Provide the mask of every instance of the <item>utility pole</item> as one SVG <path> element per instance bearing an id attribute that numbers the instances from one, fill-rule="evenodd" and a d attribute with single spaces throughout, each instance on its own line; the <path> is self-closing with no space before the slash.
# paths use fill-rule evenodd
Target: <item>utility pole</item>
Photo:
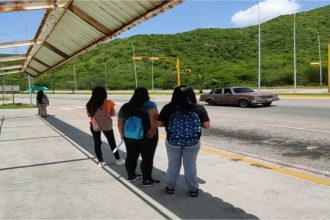
<path id="1" fill-rule="evenodd" d="M 129 40 L 128 40 L 130 43 L 132 47 L 132 49 L 133 57 L 132 55 L 134 67 L 135 82 L 135 84 L 136 89 L 138 85 L 137 80 L 137 73 L 136 62 L 134 58 L 135 56 L 135 48 L 133 42 L 132 42 Z"/>
<path id="2" fill-rule="evenodd" d="M 328 92 L 330 95 L 330 44 L 328 44 Z"/>
<path id="3" fill-rule="evenodd" d="M 77 92 L 77 87 L 76 74 L 74 60 L 73 61 L 73 73 L 74 87 L 73 93 L 75 93 L 76 90 Z"/>
<path id="4" fill-rule="evenodd" d="M 32 107 L 32 92 L 31 81 L 31 77 L 32 76 L 28 75 L 28 80 L 29 88 L 30 100 L 30 104 Z"/>
<path id="5" fill-rule="evenodd" d="M 296 93 L 296 24 L 295 22 L 296 14 L 294 14 L 294 26 L 293 30 L 294 34 L 293 32 L 294 48 L 294 93 Z"/>
<path id="6" fill-rule="evenodd" d="M 319 34 L 317 31 L 318 41 L 318 45 L 319 59 L 319 64 L 320 78 L 320 86 L 322 86 L 322 80 L 323 82 L 322 77 L 322 64 L 321 53 L 320 38 Z"/>
<path id="7" fill-rule="evenodd" d="M 261 36 L 260 19 L 260 1 L 258 1 L 258 92 L 260 92 L 261 82 Z"/>

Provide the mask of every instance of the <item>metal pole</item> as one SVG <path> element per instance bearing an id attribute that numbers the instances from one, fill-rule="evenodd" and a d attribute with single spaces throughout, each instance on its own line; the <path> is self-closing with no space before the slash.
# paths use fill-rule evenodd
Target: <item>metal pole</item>
<path id="1" fill-rule="evenodd" d="M 258 92 L 260 92 L 261 80 L 261 36 L 260 19 L 260 1 L 258 1 L 258 23 L 259 21 L 258 30 Z"/>
<path id="2" fill-rule="evenodd" d="M 105 86 L 107 92 L 107 71 L 106 66 L 108 62 L 106 62 L 105 65 Z"/>
<path id="3" fill-rule="evenodd" d="M 328 93 L 330 93 L 330 44 L 328 44 Z"/>
<path id="4" fill-rule="evenodd" d="M 136 88 L 138 87 L 137 78 L 137 72 L 136 63 L 135 59 L 133 59 L 134 67 L 135 80 L 135 84 Z M 128 40 L 130 43 L 132 47 L 133 57 L 135 57 L 135 48 L 133 42 L 132 42 Z"/>
<path id="5" fill-rule="evenodd" d="M 30 105 L 32 105 L 32 93 L 31 82 L 31 78 L 30 77 L 32 76 L 28 75 L 28 81 L 29 87 L 30 101 Z"/>
<path id="6" fill-rule="evenodd" d="M 320 70 L 319 68 L 320 74 L 320 86 L 322 86 L 322 80 L 323 82 L 322 77 L 322 63 L 321 54 L 320 39 L 319 33 L 317 33 L 318 37 L 318 45 L 319 59 L 319 66 Z"/>
<path id="7" fill-rule="evenodd" d="M 180 63 L 179 58 L 176 58 L 176 62 L 177 74 L 177 86 L 180 86 L 181 84 L 180 69 Z"/>
<path id="8" fill-rule="evenodd" d="M 4 90 L 4 82 L 5 84 L 4 79 L 4 75 L 2 75 L 3 81 L 2 90 L 2 94 L 3 104 L 5 104 Z"/>
<path id="9" fill-rule="evenodd" d="M 151 60 L 152 68 L 151 78 L 152 86 L 152 92 L 154 89 L 154 67 L 153 62 L 155 61 Z M 153 57 L 154 50 L 152 50 L 151 58 L 152 57 Z"/>
<path id="10" fill-rule="evenodd" d="M 2 90 L 2 94 L 3 104 L 5 104 L 5 100 L 3 99 L 5 99 L 4 94 L 4 74 L 2 75 L 3 81 Z M 2 66 L 3 69 L 3 62 L 1 66 Z M 4 72 L 4 70 L 1 71 Z"/>
<path id="11" fill-rule="evenodd" d="M 296 29 L 295 18 L 296 14 L 294 14 L 294 29 L 293 27 L 294 34 L 293 32 L 294 38 L 293 36 L 294 40 L 293 38 L 294 42 L 294 93 L 296 93 Z"/>
<path id="12" fill-rule="evenodd" d="M 74 83 L 74 87 L 75 85 L 73 93 L 75 93 L 76 90 L 77 92 L 77 87 L 76 74 L 74 60 L 73 63 L 73 71 Z"/>

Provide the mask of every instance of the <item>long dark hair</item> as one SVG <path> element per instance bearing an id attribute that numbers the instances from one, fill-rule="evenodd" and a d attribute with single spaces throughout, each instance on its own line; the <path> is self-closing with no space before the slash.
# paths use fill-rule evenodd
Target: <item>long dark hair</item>
<path id="1" fill-rule="evenodd" d="M 92 95 L 88 102 L 87 101 L 86 107 L 88 115 L 93 116 L 99 107 L 100 108 L 103 104 L 105 99 L 106 101 L 107 97 L 107 93 L 105 88 L 101 86 L 97 86 L 99 87 L 95 87 L 92 91 Z"/>
<path id="2" fill-rule="evenodd" d="M 147 89 L 143 87 L 138 87 L 140 88 L 136 88 L 133 95 L 129 101 L 129 102 L 124 105 L 122 111 L 123 111 L 125 115 L 129 115 L 133 111 L 141 109 L 143 107 L 144 103 L 148 102 L 150 99 L 149 94 Z"/>
<path id="3" fill-rule="evenodd" d="M 38 90 L 37 97 L 36 98 L 38 103 L 41 104 L 42 104 L 42 99 L 44 95 L 44 93 L 41 89 L 39 92 Z"/>
<path id="4" fill-rule="evenodd" d="M 176 87 L 173 92 L 172 97 L 170 104 L 185 110 L 189 110 L 194 107 L 197 103 L 196 94 L 195 96 L 194 90 L 190 87 L 185 85 L 181 85 L 181 86 Z"/>

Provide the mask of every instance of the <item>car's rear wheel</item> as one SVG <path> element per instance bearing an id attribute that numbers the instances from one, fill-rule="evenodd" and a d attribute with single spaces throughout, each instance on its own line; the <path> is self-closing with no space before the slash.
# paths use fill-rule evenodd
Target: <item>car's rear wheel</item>
<path id="1" fill-rule="evenodd" d="M 209 99 L 205 101 L 210 105 L 214 105 L 217 104 L 213 101 L 215 100 Z"/>
<path id="2" fill-rule="evenodd" d="M 272 103 L 273 102 L 269 102 L 261 104 L 266 107 L 270 106 Z"/>
<path id="3" fill-rule="evenodd" d="M 238 101 L 240 102 L 239 103 L 240 107 L 244 108 L 248 107 L 249 104 L 247 100 L 243 99 L 242 99 Z"/>

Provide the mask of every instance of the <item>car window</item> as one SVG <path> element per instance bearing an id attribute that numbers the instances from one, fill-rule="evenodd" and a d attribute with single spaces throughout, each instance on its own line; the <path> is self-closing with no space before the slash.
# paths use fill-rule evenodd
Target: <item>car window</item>
<path id="1" fill-rule="evenodd" d="M 253 92 L 255 91 L 251 89 L 246 87 L 242 87 L 244 88 L 235 88 L 233 89 L 235 93 L 246 93 Z"/>
<path id="2" fill-rule="evenodd" d="M 225 88 L 224 90 L 224 94 L 232 94 L 231 90 L 229 89 L 231 88 Z"/>
<path id="3" fill-rule="evenodd" d="M 215 89 L 214 94 L 221 94 L 221 90 L 223 89 Z"/>

